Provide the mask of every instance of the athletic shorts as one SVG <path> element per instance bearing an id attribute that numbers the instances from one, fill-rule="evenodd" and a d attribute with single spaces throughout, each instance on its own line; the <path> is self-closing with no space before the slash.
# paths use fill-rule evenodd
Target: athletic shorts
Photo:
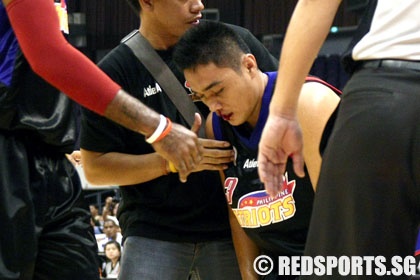
<path id="1" fill-rule="evenodd" d="M 63 153 L 55 154 L 45 149 L 28 148 L 18 137 L 8 133 L 0 131 L 0 264 L 0 279 L 46 279 L 50 280 L 81 279 L 87 280 L 94 279 L 99 279 L 98 267 L 99 267 L 96 242 L 90 222 L 90 213 L 87 205 L 84 201 L 80 180 L 75 170 Z"/>

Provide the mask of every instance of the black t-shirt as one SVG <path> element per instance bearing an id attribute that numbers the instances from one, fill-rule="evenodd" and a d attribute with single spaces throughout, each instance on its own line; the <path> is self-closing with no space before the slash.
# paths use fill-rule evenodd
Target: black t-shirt
<path id="1" fill-rule="evenodd" d="M 141 236 L 163 240 L 185 242 L 197 242 L 213 240 L 230 237 L 230 231 L 225 197 L 218 172 L 207 171 L 190 174 L 186 183 L 181 183 L 177 174 L 169 174 L 144 183 L 120 188 L 122 198 L 119 210 L 118 217 L 124 236 Z M 99 65 L 108 75 L 128 92 L 145 104 L 174 121 L 187 127 L 188 125 L 159 85 L 126 45 L 120 44 L 105 57 Z M 83 109 L 81 147 L 87 150 L 99 152 L 116 152 L 140 155 L 154 152 L 152 146 L 145 142 L 144 137 L 112 122 L 88 110 Z M 245 29 L 234 27 L 239 32 L 243 34 L 246 41 L 251 42 L 250 46 L 263 67 L 276 70 L 278 66 L 277 61 L 268 52 L 256 38 Z M 185 80 L 182 74 L 176 67 L 172 61 L 172 49 L 158 52 L 183 85 Z M 205 117 L 208 113 L 206 106 L 200 105 L 199 107 Z"/>

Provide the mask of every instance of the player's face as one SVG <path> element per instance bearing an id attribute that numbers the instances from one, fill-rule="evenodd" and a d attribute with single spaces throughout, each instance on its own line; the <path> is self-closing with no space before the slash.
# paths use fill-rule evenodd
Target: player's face
<path id="1" fill-rule="evenodd" d="M 201 0 L 153 0 L 153 24 L 154 32 L 163 37 L 168 36 L 178 38 L 186 32 L 191 27 L 198 24 L 202 16 L 201 11 L 205 8 Z"/>
<path id="2" fill-rule="evenodd" d="M 198 98 L 214 112 L 234 126 L 240 125 L 247 122 L 254 127 L 258 119 L 261 103 L 261 99 L 264 89 L 264 85 L 260 85 L 256 76 L 258 72 L 256 66 L 249 67 L 249 63 L 243 62 L 239 73 L 233 69 L 225 67 L 221 68 L 212 63 L 205 65 L 200 65 L 193 70 L 189 69 L 184 71 L 185 77 L 194 95 Z M 247 59 L 244 54 L 245 61 Z"/>

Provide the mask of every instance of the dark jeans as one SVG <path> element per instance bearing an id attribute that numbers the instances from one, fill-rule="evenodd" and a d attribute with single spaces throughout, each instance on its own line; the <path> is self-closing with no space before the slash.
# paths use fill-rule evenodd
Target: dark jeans
<path id="1" fill-rule="evenodd" d="M 122 267 L 119 275 L 120 279 L 127 280 L 136 280 L 141 279 L 154 280 L 206 280 L 241 279 L 232 241 L 216 241 L 200 243 L 180 243 L 163 241 L 139 237 L 128 237 L 124 244 L 124 249 L 121 263 Z"/>

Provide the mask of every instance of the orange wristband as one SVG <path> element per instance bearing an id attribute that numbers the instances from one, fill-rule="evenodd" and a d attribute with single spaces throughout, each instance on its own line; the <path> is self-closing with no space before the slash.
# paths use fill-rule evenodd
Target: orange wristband
<path id="1" fill-rule="evenodd" d="M 172 123 L 170 119 L 169 118 L 165 118 L 167 119 L 167 125 L 166 127 L 160 135 L 154 142 L 157 142 L 161 140 L 169 134 L 172 128 Z"/>
<path id="2" fill-rule="evenodd" d="M 168 124 L 168 119 L 164 116 L 161 113 L 160 117 L 160 121 L 159 124 L 155 130 L 150 136 L 145 139 L 147 143 L 151 144 L 157 141 L 157 140 L 161 135 L 164 131 Z"/>

